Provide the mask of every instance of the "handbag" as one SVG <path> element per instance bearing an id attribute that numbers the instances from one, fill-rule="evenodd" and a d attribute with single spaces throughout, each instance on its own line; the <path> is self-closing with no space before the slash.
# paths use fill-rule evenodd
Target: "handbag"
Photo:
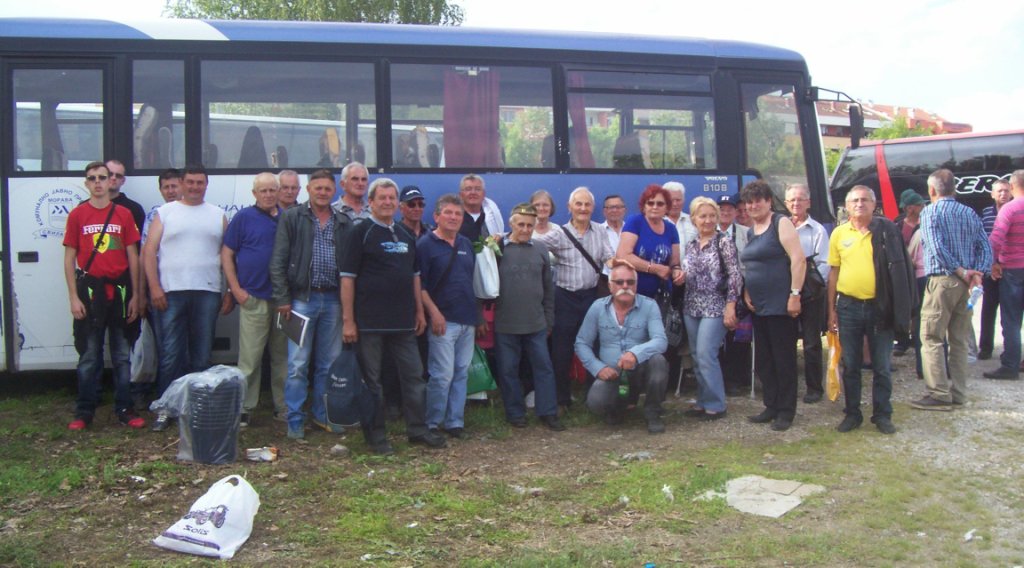
<path id="1" fill-rule="evenodd" d="M 152 541 L 157 546 L 175 551 L 223 559 L 231 559 L 237 551 L 250 537 L 254 518 L 260 507 L 259 496 L 250 484 L 239 475 L 229 475 L 214 483 L 205 494 L 198 498 L 184 516 Z"/>
<path id="2" fill-rule="evenodd" d="M 682 344 L 685 331 L 685 327 L 681 311 L 674 306 L 672 302 L 672 292 L 662 287 L 657 294 L 656 300 L 663 318 L 664 330 L 669 347 L 676 348 Z"/>
<path id="3" fill-rule="evenodd" d="M 720 232 L 716 236 L 715 241 L 715 245 L 720 267 L 720 277 L 718 282 L 716 285 L 716 290 L 723 294 L 728 294 L 728 274 L 721 249 L 720 241 L 724 234 Z"/>
<path id="4" fill-rule="evenodd" d="M 331 366 L 324 396 L 327 423 L 332 426 L 353 427 L 360 424 L 367 425 L 373 424 L 377 406 L 374 396 L 364 382 L 362 378 L 356 354 L 351 344 L 345 344 L 341 353 Z"/>
<path id="5" fill-rule="evenodd" d="M 478 345 L 474 347 L 474 353 L 468 370 L 467 391 L 467 395 L 489 390 L 494 390 L 498 388 L 488 363 L 485 351 Z"/>
<path id="6" fill-rule="evenodd" d="M 500 284 L 497 259 L 493 250 L 485 245 L 480 252 L 476 253 L 476 261 L 474 269 L 473 285 L 474 293 L 477 298 L 486 300 L 498 298 L 500 288 Z"/>
<path id="7" fill-rule="evenodd" d="M 802 305 L 806 305 L 818 301 L 823 298 L 826 291 L 826 282 L 817 269 L 815 259 L 817 253 L 806 257 L 807 266 L 804 280 L 800 295 Z"/>

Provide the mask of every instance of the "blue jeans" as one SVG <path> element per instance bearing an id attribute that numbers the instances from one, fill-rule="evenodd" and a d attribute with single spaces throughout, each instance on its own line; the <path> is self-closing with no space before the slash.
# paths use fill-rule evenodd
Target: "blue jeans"
<path id="1" fill-rule="evenodd" d="M 104 333 L 108 337 L 115 391 L 115 411 L 119 413 L 132 407 L 130 388 L 130 351 L 124 328 L 119 326 L 93 326 L 88 335 L 86 349 L 81 355 L 77 367 L 78 389 L 78 399 L 74 417 L 91 420 L 99 403 L 104 365 Z"/>
<path id="2" fill-rule="evenodd" d="M 547 345 L 547 333 L 545 329 L 531 334 L 517 334 L 495 333 L 495 351 L 499 373 L 498 380 L 507 420 L 517 420 L 525 417 L 526 411 L 521 382 L 519 376 L 519 366 L 522 353 L 525 351 L 532 368 L 535 394 L 535 414 L 540 417 L 557 415 L 557 407 L 554 375 Z"/>
<path id="3" fill-rule="evenodd" d="M 159 317 L 159 332 L 160 342 L 158 378 L 159 397 L 171 382 L 189 373 L 203 371 L 209 368 L 216 321 L 221 304 L 221 295 L 216 292 L 194 290 L 166 292 L 167 308 Z"/>
<path id="4" fill-rule="evenodd" d="M 308 367 L 315 344 L 316 358 L 314 362 L 312 414 L 314 419 L 322 423 L 327 420 L 324 399 L 330 369 L 335 360 L 340 356 L 342 349 L 340 297 L 338 291 L 312 292 L 308 301 L 292 299 L 292 310 L 308 317 L 306 333 L 302 348 L 288 340 L 288 375 L 285 385 L 285 401 L 288 411 L 287 419 L 290 428 L 297 429 L 304 427 L 305 415 L 302 409 L 308 393 Z"/>
<path id="5" fill-rule="evenodd" d="M 718 413 L 726 410 L 723 376 L 718 356 L 719 350 L 727 331 L 722 317 L 695 317 L 684 314 L 684 318 L 690 351 L 696 363 L 695 370 L 698 386 L 696 405 L 708 412 Z"/>
<path id="6" fill-rule="evenodd" d="M 840 294 L 837 300 L 837 313 L 840 342 L 842 346 L 843 374 L 843 385 L 845 401 L 845 414 L 862 418 L 860 406 L 862 389 L 861 366 L 863 358 L 862 345 L 865 336 L 871 353 L 873 372 L 873 382 L 872 393 L 873 409 L 872 420 L 883 417 L 891 418 L 892 412 L 891 397 L 892 387 L 890 361 L 893 347 L 894 333 L 892 329 L 879 329 L 876 324 L 882 319 L 873 301 L 861 301 Z"/>
<path id="7" fill-rule="evenodd" d="M 467 390 L 468 370 L 474 351 L 475 327 L 447 321 L 445 335 L 438 336 L 427 330 L 429 346 L 428 365 L 429 378 L 426 395 L 426 423 L 429 428 L 464 428 L 464 410 Z"/>
<path id="8" fill-rule="evenodd" d="M 1000 359 L 1001 367 L 1008 369 L 1017 370 L 1020 364 L 1022 355 L 1021 340 L 1021 327 L 1024 316 L 1024 269 L 1003 269 L 1002 276 L 999 281 L 999 301 L 1000 321 L 1002 329 L 1004 349 Z"/>

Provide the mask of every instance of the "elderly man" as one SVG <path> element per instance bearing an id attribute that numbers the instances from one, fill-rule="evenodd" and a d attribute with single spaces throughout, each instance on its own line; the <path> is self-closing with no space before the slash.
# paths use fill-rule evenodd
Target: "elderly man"
<path id="1" fill-rule="evenodd" d="M 272 173 L 264 172 L 254 178 L 252 192 L 256 200 L 255 205 L 241 209 L 229 223 L 221 250 L 221 258 L 224 274 L 229 286 L 226 304 L 222 313 L 230 312 L 236 302 L 240 307 L 238 368 L 246 378 L 247 385 L 241 420 L 241 426 L 248 426 L 252 414 L 259 402 L 261 379 L 261 362 L 265 348 L 269 347 L 271 388 L 275 415 L 284 418 L 287 410 L 284 400 L 284 388 L 287 371 L 287 337 L 274 323 L 277 313 L 272 304 L 272 288 L 269 271 L 279 217 L 278 181 Z"/>
<path id="2" fill-rule="evenodd" d="M 928 394 L 910 404 L 915 409 L 949 411 L 953 405 L 966 403 L 968 336 L 971 332 L 971 312 L 966 305 L 970 289 L 981 284 L 983 274 L 991 270 L 992 252 L 979 217 L 973 210 L 955 200 L 955 177 L 949 169 L 939 169 L 928 176 L 928 191 L 932 204 L 922 211 L 920 225 L 925 273 L 928 278 L 921 309 L 922 363 Z M 948 358 L 945 353 L 943 342 L 948 342 Z"/>
<path id="3" fill-rule="evenodd" d="M 586 404 L 591 411 L 603 416 L 609 424 L 621 424 L 631 388 L 645 393 L 644 413 L 649 433 L 658 435 L 666 430 L 660 415 L 667 385 L 668 364 L 662 354 L 667 346 L 661 314 L 655 301 L 636 293 L 636 272 L 628 263 L 616 261 L 609 283 L 611 296 L 597 300 L 589 308 L 575 342 L 575 351 L 583 364 L 597 379 L 588 392 Z"/>
<path id="4" fill-rule="evenodd" d="M 667 218 L 676 226 L 680 239 L 680 250 L 685 250 L 686 245 L 698 236 L 696 228 L 691 221 L 690 216 L 684 212 L 686 190 L 682 183 L 674 181 L 670 181 L 663 184 L 662 188 L 668 191 L 671 197 Z"/>
<path id="5" fill-rule="evenodd" d="M 825 326 L 826 310 L 826 299 L 824 295 L 812 301 L 802 303 L 799 319 L 804 356 L 806 392 L 802 402 L 810 404 L 819 402 L 823 396 L 823 359 L 821 334 Z M 829 237 L 824 227 L 809 215 L 810 201 L 810 192 L 807 184 L 791 184 L 785 194 L 785 203 L 790 213 L 805 256 L 814 258 L 814 264 L 823 281 L 827 283 L 829 274 L 828 255 Z"/>
<path id="6" fill-rule="evenodd" d="M 542 423 L 552 430 L 559 431 L 566 429 L 558 419 L 555 380 L 546 340 L 554 324 L 554 290 L 547 246 L 531 239 L 536 221 L 536 210 L 531 204 L 521 203 L 514 207 L 510 219 L 511 231 L 505 238 L 499 270 L 500 287 L 495 317 L 496 355 L 500 387 L 507 420 L 514 428 L 525 428 L 527 424 L 525 403 L 519 373 L 521 356 L 525 352 L 532 369 L 535 397 L 535 412 Z"/>
<path id="7" fill-rule="evenodd" d="M 554 326 L 551 337 L 551 356 L 555 378 L 558 405 L 564 408 L 571 407 L 571 391 L 569 378 L 573 347 L 577 333 L 589 308 L 597 298 L 597 288 L 603 268 L 614 256 L 604 229 L 591 221 L 594 205 L 594 195 L 585 187 L 579 187 L 570 194 L 568 203 L 571 219 L 569 223 L 550 230 L 535 239 L 547 247 L 555 260 L 554 268 L 555 300 Z"/>
<path id="8" fill-rule="evenodd" d="M 495 202 L 486 197 L 485 185 L 483 178 L 475 174 L 467 174 L 460 182 L 459 189 L 464 208 L 464 219 L 459 233 L 474 242 L 483 237 L 503 234 L 505 229 L 501 213 Z"/>
<path id="9" fill-rule="evenodd" d="M 909 330 L 916 291 L 912 266 L 896 225 L 882 217 L 873 217 L 875 198 L 871 188 L 859 185 L 852 188 L 846 195 L 846 208 L 849 214 L 848 222 L 836 228 L 829 241 L 828 313 L 829 329 L 837 330 L 842 344 L 853 348 L 843 349 L 843 384 L 846 402 L 844 420 L 836 427 L 839 432 L 849 432 L 862 425 L 861 388 L 862 343 L 866 339 L 871 352 L 873 372 L 872 402 L 873 406 L 872 421 L 880 432 L 891 435 L 897 431 L 891 420 L 893 410 L 891 402 L 892 383 L 890 363 L 894 332 Z"/>
<path id="10" fill-rule="evenodd" d="M 297 205 L 297 200 L 301 187 L 300 181 L 298 173 L 293 170 L 286 170 L 280 172 L 277 179 L 279 188 L 278 195 L 278 207 L 282 210 L 286 210 Z"/>
<path id="11" fill-rule="evenodd" d="M 332 206 L 334 210 L 343 213 L 353 221 L 370 217 L 370 212 L 365 206 L 365 199 L 368 183 L 368 170 L 364 165 L 358 162 L 351 162 L 342 169 L 341 176 L 341 182 L 342 196 Z"/>
<path id="12" fill-rule="evenodd" d="M 161 206 L 149 229 L 144 251 L 145 273 L 148 280 L 150 301 L 154 309 L 161 312 L 159 320 L 162 345 L 159 355 L 158 394 L 162 395 L 170 383 L 188 373 L 206 370 L 210 365 L 216 320 L 221 303 L 222 280 L 220 251 L 227 222 L 223 209 L 204 201 L 209 179 L 201 164 L 185 168 L 182 199 Z M 168 414 L 160 413 L 152 425 L 154 431 L 164 431 L 169 425 Z"/>
<path id="13" fill-rule="evenodd" d="M 978 342 L 979 351 L 978 360 L 986 360 L 991 358 L 993 350 L 995 322 L 1000 300 L 999 291 L 1000 281 L 987 274 L 983 279 L 983 298 L 981 314 L 981 327 Z M 991 194 L 994 204 L 984 209 L 981 216 L 983 226 L 987 234 L 991 237 L 999 211 L 1014 198 L 1009 181 L 1000 179 L 992 183 Z M 998 259 L 993 256 L 993 272 L 997 271 Z"/>
<path id="14" fill-rule="evenodd" d="M 988 379 L 1018 380 L 1021 361 L 1021 329 L 1024 306 L 1024 170 L 1016 170 L 1011 175 L 1010 182 L 1013 199 L 999 210 L 989 242 L 997 264 L 992 269 L 992 278 L 999 281 L 999 303 L 1004 349 L 1000 359 L 1000 368 L 983 374 Z"/>
<path id="15" fill-rule="evenodd" d="M 338 269 L 341 263 L 342 237 L 352 222 L 348 216 L 332 208 L 331 201 L 335 191 L 335 178 L 329 170 L 321 169 L 310 174 L 307 185 L 308 201 L 283 212 L 280 217 L 270 264 L 270 274 L 274 302 L 281 317 L 289 319 L 293 311 L 308 317 L 305 340 L 301 346 L 288 341 L 288 373 L 285 385 L 285 404 L 287 408 L 288 437 L 299 440 L 304 437 L 305 415 L 303 408 L 307 395 L 308 369 L 311 355 L 315 354 L 313 378 L 313 401 L 311 407 L 313 423 L 329 431 L 341 432 L 327 424 L 324 398 L 330 367 L 342 352 L 341 329 L 341 312 Z"/>
<path id="16" fill-rule="evenodd" d="M 426 421 L 429 429 L 443 428 L 446 433 L 455 438 L 465 438 L 464 412 L 469 367 L 474 351 L 474 339 L 477 329 L 483 325 L 478 303 L 466 300 L 473 297 L 473 279 L 475 260 L 472 243 L 458 232 L 463 216 L 461 199 L 452 193 L 440 197 L 435 207 L 434 218 L 437 228 L 421 237 L 417 243 L 417 258 L 421 269 L 422 299 L 429 322 L 428 338 L 429 346 L 428 372 L 429 376 L 426 395 Z"/>
<path id="17" fill-rule="evenodd" d="M 598 224 L 604 228 L 613 254 L 617 251 L 625 219 L 627 212 L 627 208 L 624 200 L 620 195 L 615 194 L 604 197 L 603 204 L 603 213 L 605 218 L 605 222 Z M 603 272 L 606 276 L 610 275 L 611 267 L 605 266 Z"/>
<path id="18" fill-rule="evenodd" d="M 415 337 L 424 331 L 425 325 L 419 268 L 414 237 L 402 224 L 395 222 L 394 215 L 398 206 L 398 188 L 393 180 L 378 177 L 369 188 L 370 217 L 355 224 L 347 237 L 340 273 L 343 320 L 342 334 L 344 343 L 358 343 L 358 358 L 365 382 L 376 399 L 377 409 L 373 424 L 362 425 L 366 441 L 373 451 L 382 455 L 394 453 L 386 437 L 386 417 L 381 381 L 381 370 L 385 354 L 394 360 L 401 385 L 403 410 L 408 441 L 437 449 L 446 446 L 445 437 L 427 428 L 425 412 L 426 383 L 423 379 L 422 365 Z"/>
<path id="19" fill-rule="evenodd" d="M 74 330 L 75 345 L 80 355 L 77 368 L 78 384 L 78 399 L 73 421 L 68 424 L 68 429 L 74 431 L 84 430 L 91 424 L 100 394 L 104 364 L 104 335 L 109 339 L 111 361 L 114 367 L 115 413 L 120 424 L 136 429 L 145 427 L 145 421 L 135 414 L 130 395 L 129 325 L 138 317 L 138 301 L 130 295 L 133 284 L 138 281 L 138 248 L 139 234 L 129 210 L 112 203 L 110 198 L 108 168 L 101 162 L 92 162 L 85 167 L 85 184 L 90 193 L 89 199 L 76 207 L 69 214 L 63 243 L 65 247 L 64 268 L 71 313 L 75 321 Z M 76 268 L 84 273 L 81 283 L 76 275 Z"/>

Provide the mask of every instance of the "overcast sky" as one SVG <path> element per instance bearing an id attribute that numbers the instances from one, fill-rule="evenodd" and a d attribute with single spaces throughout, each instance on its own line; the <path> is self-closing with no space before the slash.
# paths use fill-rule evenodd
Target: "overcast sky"
<path id="1" fill-rule="evenodd" d="M 631 0 L 608 3 L 576 0 L 451 0 L 465 8 L 465 26 L 534 29 L 577 30 L 651 35 L 705 37 L 749 41 L 789 48 L 804 54 L 815 84 L 845 92 L 858 100 L 926 109 L 954 122 L 971 123 L 976 131 L 1024 129 L 1024 32 L 1024 2 L 981 0 L 861 0 L 854 3 L 769 0 L 724 0 L 695 2 L 691 0 Z M 149 19 L 161 17 L 164 0 L 108 0 L 90 3 L 79 0 L 2 0 L 0 16 L 36 16 L 93 17 L 103 10 L 119 19 Z"/>

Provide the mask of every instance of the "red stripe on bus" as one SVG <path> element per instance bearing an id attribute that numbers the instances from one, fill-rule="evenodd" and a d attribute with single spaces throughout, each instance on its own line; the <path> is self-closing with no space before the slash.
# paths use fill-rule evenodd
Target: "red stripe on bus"
<path id="1" fill-rule="evenodd" d="M 875 149 L 876 164 L 879 178 L 880 198 L 882 202 L 883 212 L 888 219 L 894 219 L 898 214 L 898 205 L 894 193 L 894 189 L 892 185 L 884 155 L 884 146 L 880 144 Z"/>

